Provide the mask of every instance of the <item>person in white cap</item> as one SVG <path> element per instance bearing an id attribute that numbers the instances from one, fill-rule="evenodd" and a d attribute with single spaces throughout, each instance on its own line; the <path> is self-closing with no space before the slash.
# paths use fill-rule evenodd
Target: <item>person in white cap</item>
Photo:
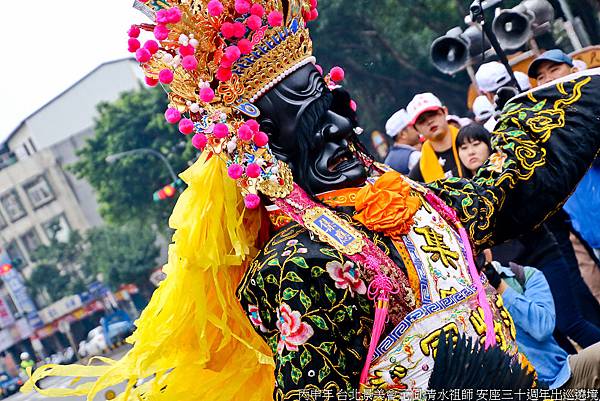
<path id="1" fill-rule="evenodd" d="M 437 97 L 431 93 L 416 94 L 406 108 L 410 118 L 409 124 L 413 125 L 418 132 L 426 138 L 422 148 L 420 162 L 409 172 L 409 178 L 414 180 L 428 183 L 439 179 L 453 177 L 463 177 L 464 168 L 461 164 L 455 144 L 455 140 L 459 130 L 447 122 L 448 111 Z"/>
<path id="2" fill-rule="evenodd" d="M 401 109 L 392 115 L 387 121 L 385 126 L 387 135 L 394 139 L 394 143 L 385 160 L 385 164 L 397 171 L 406 175 L 418 163 L 421 154 L 416 148 L 419 142 L 419 134 L 413 126 L 409 124 L 410 120 L 409 116 L 405 109 Z"/>
<path id="3" fill-rule="evenodd" d="M 472 110 L 474 114 L 476 122 L 480 124 L 485 124 L 493 116 L 495 109 L 493 103 L 490 102 L 487 96 L 483 95 L 479 95 L 474 101 L 472 106 Z"/>
<path id="4" fill-rule="evenodd" d="M 482 64 L 477 71 L 475 75 L 475 79 L 480 92 L 487 97 L 489 101 L 493 104 L 496 91 L 500 88 L 510 83 L 511 79 L 504 65 L 496 61 Z"/>

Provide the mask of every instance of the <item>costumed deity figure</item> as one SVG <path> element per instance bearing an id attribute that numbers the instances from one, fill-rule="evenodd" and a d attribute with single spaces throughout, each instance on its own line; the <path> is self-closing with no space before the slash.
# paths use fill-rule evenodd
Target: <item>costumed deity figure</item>
<path id="1" fill-rule="evenodd" d="M 562 204 L 590 165 L 599 147 L 600 81 L 595 70 L 514 98 L 507 106 L 494 134 L 494 154 L 473 180 L 453 178 L 422 186 L 371 160 L 356 139 L 360 132 L 349 95 L 337 85 L 339 69 L 324 77 L 316 66 L 306 23 L 317 17 L 315 0 L 241 0 L 156 0 L 137 4 L 154 22 L 131 27 L 129 44 L 135 51 L 140 30 L 156 36 L 135 52 L 150 84 L 162 83 L 168 90 L 170 105 L 164 116 L 204 151 L 194 165 L 180 175 L 188 186 L 179 199 L 169 223 L 176 230 L 164 270 L 167 276 L 136 323 L 137 329 L 129 340 L 134 346 L 119 362 L 102 358 L 103 366 L 49 366 L 37 370 L 25 388 L 30 390 L 36 381 L 51 375 L 98 377 L 73 389 L 38 389 L 46 395 L 94 395 L 102 389 L 126 380 L 127 386 L 119 400 L 264 400 L 317 399 L 316 392 L 337 397 L 339 393 L 388 389 L 418 390 L 427 388 L 436 371 L 435 358 L 444 337 L 456 342 L 461 335 L 497 350 L 526 366 L 516 347 L 514 325 L 499 296 L 477 272 L 472 251 L 533 229 Z M 498 370 L 483 363 L 478 370 Z M 138 379 L 150 379 L 138 386 Z"/>

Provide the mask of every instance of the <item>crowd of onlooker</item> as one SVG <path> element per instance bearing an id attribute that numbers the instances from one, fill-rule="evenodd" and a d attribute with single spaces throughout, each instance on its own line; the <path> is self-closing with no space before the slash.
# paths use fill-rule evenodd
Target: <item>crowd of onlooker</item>
<path id="1" fill-rule="evenodd" d="M 600 224 L 600 162 L 595 162 L 564 207 L 537 230 L 523 234 L 518 238 L 483 251 L 479 256 L 479 265 L 491 285 L 497 289 L 513 318 L 517 330 L 516 337 L 520 349 L 535 367 L 540 379 L 551 388 L 600 388 L 600 232 L 596 229 Z M 392 115 L 384 128 L 394 142 L 385 159 L 386 164 L 416 181 L 427 183 L 443 178 L 454 177 L 472 178 L 481 166 L 496 152 L 492 145 L 492 134 L 502 107 L 511 95 L 532 89 L 532 83 L 540 86 L 587 68 L 585 64 L 572 58 L 559 49 L 553 49 L 542 54 L 531 63 L 527 74 L 515 70 L 514 75 L 517 85 L 503 64 L 492 62 L 481 65 L 475 75 L 479 95 L 472 104 L 472 118 L 461 118 L 451 115 L 438 97 L 431 93 L 419 93 L 403 108 Z"/>

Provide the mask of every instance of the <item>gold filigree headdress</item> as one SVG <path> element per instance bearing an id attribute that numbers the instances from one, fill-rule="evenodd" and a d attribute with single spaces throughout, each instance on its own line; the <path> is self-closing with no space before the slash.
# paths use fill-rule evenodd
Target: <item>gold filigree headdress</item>
<path id="1" fill-rule="evenodd" d="M 168 123 L 178 123 L 182 134 L 193 134 L 192 143 L 199 149 L 206 148 L 226 161 L 229 176 L 237 181 L 245 198 L 246 206 L 252 208 L 259 205 L 258 191 L 277 197 L 287 196 L 292 186 L 292 178 L 288 167 L 277 160 L 269 149 L 267 135 L 261 131 L 255 119 L 260 112 L 253 103 L 263 94 L 284 78 L 305 64 L 315 62 L 312 52 L 312 43 L 305 23 L 317 17 L 316 0 L 151 0 L 135 2 L 135 7 L 154 20 L 152 24 L 133 25 L 129 32 L 129 48 L 140 62 L 149 85 L 162 84 L 168 90 L 169 106 L 165 113 Z M 152 31 L 155 37 L 141 45 L 138 39 L 141 30 Z"/>

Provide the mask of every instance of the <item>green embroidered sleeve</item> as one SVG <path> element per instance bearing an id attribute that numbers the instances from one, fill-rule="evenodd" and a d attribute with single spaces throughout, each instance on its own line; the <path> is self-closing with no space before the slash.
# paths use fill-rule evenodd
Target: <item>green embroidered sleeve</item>
<path id="1" fill-rule="evenodd" d="M 475 246 L 479 247 L 501 242 L 537 227 L 548 217 L 561 207 L 594 160 L 600 145 L 600 76 L 583 76 L 520 96 L 507 104 L 492 137 L 494 152 L 472 180 L 453 178 L 434 182 L 427 185 L 450 206 L 457 211 Z"/>
<path id="2" fill-rule="evenodd" d="M 293 222 L 274 236 L 254 260 L 238 289 L 238 296 L 253 326 L 269 345 L 274 356 L 276 385 L 274 396 L 275 400 L 298 400 L 314 391 L 328 391 L 334 396 L 340 391 L 357 391 L 362 358 L 365 354 L 371 326 L 371 303 L 366 297 L 366 284 L 352 262 L 343 258 L 339 252 L 310 239 L 308 231 Z"/>

